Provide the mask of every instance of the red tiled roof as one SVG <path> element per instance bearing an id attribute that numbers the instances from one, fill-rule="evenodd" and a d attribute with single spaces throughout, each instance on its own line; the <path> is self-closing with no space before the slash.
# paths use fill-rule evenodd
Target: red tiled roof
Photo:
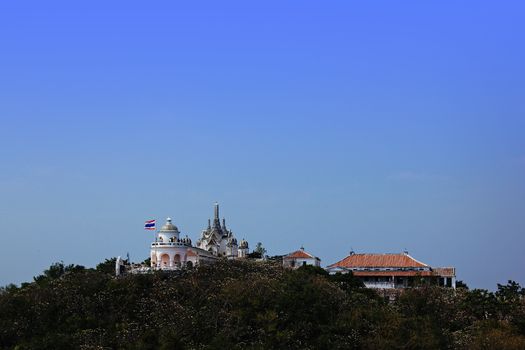
<path id="1" fill-rule="evenodd" d="M 302 258 L 311 259 L 315 259 L 316 257 L 308 253 L 301 249 L 302 250 L 298 250 L 285 256 L 284 259 L 293 259 Z"/>
<path id="2" fill-rule="evenodd" d="M 410 276 L 433 276 L 432 271 L 352 271 L 353 275 L 356 276 L 362 277 L 371 276 L 397 276 L 401 277 Z"/>
<path id="3" fill-rule="evenodd" d="M 429 266 L 416 260 L 407 254 L 400 253 L 398 254 L 352 254 L 340 261 L 329 266 L 330 267 L 336 267 L 355 268 L 359 267 L 370 268 L 374 267 L 383 268 L 389 267 L 394 268 L 428 267 Z"/>

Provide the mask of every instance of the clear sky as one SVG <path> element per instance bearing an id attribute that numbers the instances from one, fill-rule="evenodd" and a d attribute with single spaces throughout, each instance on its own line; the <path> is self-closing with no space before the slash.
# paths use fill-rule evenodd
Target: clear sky
<path id="1" fill-rule="evenodd" d="M 261 240 L 271 254 L 283 254 L 303 246 L 329 264 L 344 258 L 351 249 L 360 252 L 401 252 L 406 248 L 413 257 L 434 266 L 456 266 L 458 277 L 472 286 L 491 289 L 511 278 L 525 285 L 525 4 L 519 1 L 264 1 L 3 1 L 0 8 L 0 285 L 28 280 L 56 261 L 92 266 L 106 258 L 128 253 L 137 261 L 147 257 L 152 233 L 143 230 L 143 220 L 171 216 L 181 231 L 196 240 L 213 212 L 213 202 L 218 201 L 232 231 L 252 244 Z"/>

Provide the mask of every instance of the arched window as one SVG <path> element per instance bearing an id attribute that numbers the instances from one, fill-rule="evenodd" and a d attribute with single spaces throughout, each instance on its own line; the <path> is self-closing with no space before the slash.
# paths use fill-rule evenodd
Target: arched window
<path id="1" fill-rule="evenodd" d="M 163 254 L 161 257 L 161 267 L 168 267 L 169 265 L 169 255 L 167 254 Z"/>
<path id="2" fill-rule="evenodd" d="M 179 254 L 176 254 L 174 257 L 174 266 L 179 267 L 181 266 L 181 258 Z"/>

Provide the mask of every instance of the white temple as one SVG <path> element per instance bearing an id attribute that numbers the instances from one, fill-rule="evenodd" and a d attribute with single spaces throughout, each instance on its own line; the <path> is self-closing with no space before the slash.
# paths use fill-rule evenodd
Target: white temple
<path id="1" fill-rule="evenodd" d="M 213 226 L 210 219 L 208 221 L 208 225 L 207 229 L 203 230 L 201 234 L 201 238 L 197 241 L 197 247 L 204 250 L 212 253 L 216 256 L 225 257 L 229 259 L 234 259 L 240 257 L 246 257 L 248 253 L 248 242 L 243 239 L 239 245 L 232 231 L 227 229 L 225 219 L 222 220 L 222 226 L 219 217 L 219 204 L 215 202 Z"/>
<path id="2" fill-rule="evenodd" d="M 193 247 L 191 239 L 186 236 L 180 239 L 180 233 L 177 227 L 173 224 L 171 219 L 167 218 L 164 226 L 157 232 L 155 241 L 151 243 L 150 253 L 151 263 L 151 268 L 158 269 L 178 269 L 186 267 L 191 268 L 204 261 L 212 261 L 217 258 L 209 253 Z"/>
<path id="3" fill-rule="evenodd" d="M 221 258 L 234 259 L 247 257 L 248 253 L 248 242 L 243 239 L 239 245 L 231 230 L 226 229 L 225 218 L 220 224 L 219 213 L 219 206 L 216 202 L 214 210 L 213 226 L 208 219 L 208 228 L 202 231 L 201 238 L 197 241 L 197 245 L 193 246 L 190 238 L 186 234 L 182 239 L 179 229 L 172 222 L 171 218 L 167 218 L 166 222 L 156 234 L 155 241 L 151 243 L 150 251 L 151 265 L 151 269 L 175 270 L 183 268 L 191 268 L 204 263 L 209 263 Z"/>

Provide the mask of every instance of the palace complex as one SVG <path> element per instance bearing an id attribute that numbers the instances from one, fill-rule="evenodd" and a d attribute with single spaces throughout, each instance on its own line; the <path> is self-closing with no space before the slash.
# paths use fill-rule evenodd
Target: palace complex
<path id="1" fill-rule="evenodd" d="M 116 273 L 118 275 L 127 271 L 133 273 L 146 273 L 153 270 L 177 270 L 185 268 L 192 268 L 202 264 L 211 263 L 220 258 L 234 259 L 241 258 L 245 258 L 248 254 L 249 246 L 247 241 L 243 239 L 238 243 L 232 231 L 226 228 L 225 219 L 222 220 L 222 226 L 219 217 L 219 206 L 216 202 L 214 210 L 214 215 L 213 224 L 208 219 L 208 227 L 202 231 L 201 237 L 194 246 L 191 239 L 186 235 L 183 238 L 178 227 L 174 225 L 171 218 L 167 218 L 165 224 L 155 233 L 155 240 L 151 243 L 150 250 L 150 266 L 136 265 L 126 265 L 124 261 L 119 257 L 116 263 Z"/>
<path id="2" fill-rule="evenodd" d="M 171 219 L 167 218 L 165 224 L 155 233 L 155 238 L 150 247 L 150 266 L 140 265 L 131 265 L 118 257 L 116 264 L 116 275 L 126 272 L 135 273 L 145 273 L 155 270 L 176 270 L 196 267 L 203 264 L 212 263 L 219 259 L 243 259 L 249 257 L 249 246 L 247 241 L 242 239 L 239 243 L 231 230 L 227 228 L 225 219 L 220 220 L 219 211 L 219 206 L 216 202 L 214 209 L 213 221 L 208 218 L 208 225 L 201 233 L 195 245 L 187 235 L 182 236 L 177 226 L 174 225 Z M 377 254 L 363 253 L 357 254 L 352 251 L 348 256 L 341 260 L 324 268 L 331 274 L 342 273 L 351 273 L 361 279 L 366 287 L 386 290 L 395 289 L 401 289 L 417 285 L 423 281 L 428 281 L 441 286 L 455 288 L 456 284 L 455 267 L 432 267 L 415 259 L 406 252 L 390 254 Z M 321 259 L 306 251 L 303 247 L 282 257 L 283 267 L 293 269 L 308 265 L 321 267 Z"/>

